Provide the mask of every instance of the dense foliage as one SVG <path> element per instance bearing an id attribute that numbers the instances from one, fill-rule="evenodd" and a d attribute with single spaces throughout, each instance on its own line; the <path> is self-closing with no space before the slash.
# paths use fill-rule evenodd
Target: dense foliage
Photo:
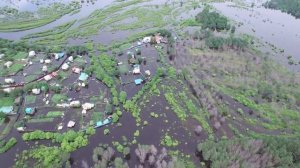
<path id="1" fill-rule="evenodd" d="M 232 36 L 228 38 L 219 37 L 215 37 L 213 36 L 206 39 L 205 40 L 205 44 L 211 49 L 217 49 L 215 50 L 221 49 L 226 46 L 235 49 L 245 49 L 243 48 L 247 47 L 248 43 L 247 41 L 241 38 L 237 37 L 232 37 Z"/>
<path id="2" fill-rule="evenodd" d="M 0 142 L 0 154 L 6 152 L 7 151 L 14 146 L 17 142 L 18 141 L 14 138 L 10 138 L 7 142 L 3 141 Z"/>
<path id="3" fill-rule="evenodd" d="M 226 17 L 222 16 L 218 13 L 214 11 L 212 12 L 210 12 L 208 7 L 206 7 L 203 11 L 196 15 L 196 21 L 200 23 L 201 23 L 202 28 L 204 29 L 208 28 L 212 30 L 216 30 L 218 31 L 225 30 L 229 30 L 230 28 L 230 23 L 229 25 L 228 20 Z"/>
<path id="4" fill-rule="evenodd" d="M 99 57 L 93 56 L 91 60 L 91 67 L 89 67 L 87 71 L 95 73 L 97 79 L 100 80 L 109 87 L 113 87 L 115 83 L 114 82 L 114 76 L 118 75 L 118 71 L 116 67 L 116 61 L 114 58 L 104 54 L 103 54 Z"/>
<path id="5" fill-rule="evenodd" d="M 264 2 L 264 6 L 267 8 L 276 9 L 282 10 L 280 11 L 288 13 L 290 14 L 296 17 L 296 18 L 300 18 L 300 1 L 298 0 L 272 0 L 265 3 Z"/>
<path id="6" fill-rule="evenodd" d="M 61 149 L 58 147 L 52 147 L 40 146 L 37 148 L 23 151 L 19 157 L 18 158 L 15 167 L 19 168 L 30 167 L 32 159 L 36 160 L 35 161 L 33 167 L 44 167 L 48 168 L 57 167 L 63 167 L 64 163 L 68 160 L 70 155 L 65 151 Z"/>
<path id="7" fill-rule="evenodd" d="M 205 161 L 211 161 L 211 168 L 226 167 L 251 167 L 255 168 L 276 167 L 299 167 L 300 163 L 299 156 L 300 156 L 299 139 L 294 139 L 274 137 L 268 137 L 261 140 L 256 140 L 248 138 L 235 139 L 231 140 L 223 140 L 219 142 L 207 141 L 198 145 L 197 150 L 202 154 Z"/>
<path id="8" fill-rule="evenodd" d="M 22 137 L 24 141 L 39 140 L 52 140 L 53 142 L 60 143 L 61 145 L 61 149 L 67 152 L 71 152 L 74 151 L 79 148 L 87 145 L 88 143 L 88 135 L 91 135 L 95 133 L 95 130 L 92 128 L 88 128 L 86 132 L 87 133 L 81 132 L 76 132 L 72 130 L 62 134 L 58 133 L 47 132 L 39 131 L 39 130 L 29 133 L 24 133 Z"/>

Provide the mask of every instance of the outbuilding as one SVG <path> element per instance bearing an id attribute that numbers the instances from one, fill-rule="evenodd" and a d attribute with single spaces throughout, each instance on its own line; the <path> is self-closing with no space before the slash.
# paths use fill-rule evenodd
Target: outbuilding
<path id="1" fill-rule="evenodd" d="M 36 56 L 36 52 L 34 51 L 30 51 L 28 55 L 29 57 L 33 57 Z"/>

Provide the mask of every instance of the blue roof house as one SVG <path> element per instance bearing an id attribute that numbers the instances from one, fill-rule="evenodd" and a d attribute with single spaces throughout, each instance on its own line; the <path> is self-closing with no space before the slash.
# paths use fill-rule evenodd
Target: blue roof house
<path id="1" fill-rule="evenodd" d="M 12 114 L 13 112 L 13 106 L 4 106 L 0 108 L 0 112 L 7 114 Z"/>
<path id="2" fill-rule="evenodd" d="M 35 108 L 33 108 L 27 107 L 25 110 L 25 114 L 29 115 L 33 115 L 35 112 Z"/>
<path id="3" fill-rule="evenodd" d="M 136 85 L 140 85 L 143 81 L 142 79 L 135 79 L 135 81 L 134 81 Z"/>
<path id="4" fill-rule="evenodd" d="M 88 78 L 89 77 L 88 74 L 84 73 L 81 73 L 79 77 L 79 80 L 82 81 L 86 81 Z"/>

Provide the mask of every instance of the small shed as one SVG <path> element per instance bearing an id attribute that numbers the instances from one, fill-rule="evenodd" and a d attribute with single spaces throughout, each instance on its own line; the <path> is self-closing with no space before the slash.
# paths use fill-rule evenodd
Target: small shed
<path id="1" fill-rule="evenodd" d="M 14 79 L 10 78 L 6 78 L 5 81 L 5 83 L 9 84 L 13 84 L 15 82 Z"/>
<path id="2" fill-rule="evenodd" d="M 90 109 L 94 108 L 95 104 L 91 103 L 84 103 L 82 106 L 82 108 L 86 110 L 90 110 Z"/>
<path id="3" fill-rule="evenodd" d="M 47 72 L 48 70 L 47 66 L 45 64 L 42 68 L 43 73 L 44 72 Z"/>
<path id="4" fill-rule="evenodd" d="M 50 64 L 52 61 L 49 59 L 47 59 L 43 62 L 45 62 L 45 64 Z"/>
<path id="5" fill-rule="evenodd" d="M 136 85 L 138 85 L 142 84 L 143 80 L 141 79 L 135 79 L 135 81 L 134 81 Z"/>
<path id="6" fill-rule="evenodd" d="M 134 65 L 133 74 L 140 74 L 141 73 L 140 70 L 140 66 L 138 65 Z"/>
<path id="7" fill-rule="evenodd" d="M 95 126 L 95 128 L 98 128 L 106 125 L 111 123 L 112 121 L 112 119 L 110 118 L 106 118 L 106 119 L 102 121 L 98 121 Z"/>
<path id="8" fill-rule="evenodd" d="M 33 115 L 36 111 L 36 109 L 34 108 L 29 107 L 25 108 L 25 114 L 28 115 Z"/>
<path id="9" fill-rule="evenodd" d="M 67 59 L 71 62 L 75 61 L 74 60 L 73 56 L 71 56 Z"/>
<path id="10" fill-rule="evenodd" d="M 70 128 L 74 127 L 76 123 L 73 121 L 69 121 L 67 125 L 68 128 Z"/>
<path id="11" fill-rule="evenodd" d="M 145 73 L 147 76 L 150 76 L 151 74 L 150 70 L 146 70 Z"/>
<path id="12" fill-rule="evenodd" d="M 2 59 L 5 55 L 6 54 L 0 54 L 0 59 Z"/>
<path id="13" fill-rule="evenodd" d="M 151 37 L 149 35 L 148 37 L 144 37 L 142 41 L 144 43 L 150 43 L 151 41 Z"/>
<path id="14" fill-rule="evenodd" d="M 10 68 L 12 66 L 13 62 L 9 61 L 4 64 L 4 65 L 6 68 Z"/>
<path id="15" fill-rule="evenodd" d="M 72 70 L 73 73 L 79 74 L 81 71 L 81 69 L 77 67 L 73 67 Z"/>
<path id="16" fill-rule="evenodd" d="M 81 105 L 80 101 L 73 101 L 71 102 L 70 103 L 70 107 L 75 108 L 79 108 Z"/>
<path id="17" fill-rule="evenodd" d="M 86 81 L 88 78 L 88 74 L 82 72 L 81 74 L 80 72 L 79 80 L 82 81 Z"/>

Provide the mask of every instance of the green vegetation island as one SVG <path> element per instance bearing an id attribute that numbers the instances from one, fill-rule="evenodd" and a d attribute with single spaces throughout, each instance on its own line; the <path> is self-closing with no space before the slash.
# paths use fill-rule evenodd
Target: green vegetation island
<path id="1" fill-rule="evenodd" d="M 300 17 L 300 1 L 296 0 L 273 0 L 269 1 L 268 0 L 265 4 L 264 2 L 264 7 L 272 9 L 282 10 L 281 11 L 292 15 L 299 19 Z"/>
<path id="2" fill-rule="evenodd" d="M 22 0 L 17 2 L 7 1 L 0 2 L 0 159 L 1 167 L 25 168 L 30 167 L 61 168 L 89 168 L 202 168 L 239 167 L 263 168 L 284 167 L 295 168 L 300 167 L 300 75 L 298 57 L 281 48 L 264 41 L 252 30 L 253 35 L 244 31 L 244 23 L 239 22 L 217 10 L 215 4 L 228 4 L 220 0 L 182 1 L 123 0 L 57 1 Z M 235 6 L 234 10 L 260 10 L 262 6 L 287 12 L 299 18 L 300 14 L 296 9 L 299 5 L 298 1 L 288 1 L 272 0 L 257 7 L 242 0 L 230 2 L 230 7 Z"/>

